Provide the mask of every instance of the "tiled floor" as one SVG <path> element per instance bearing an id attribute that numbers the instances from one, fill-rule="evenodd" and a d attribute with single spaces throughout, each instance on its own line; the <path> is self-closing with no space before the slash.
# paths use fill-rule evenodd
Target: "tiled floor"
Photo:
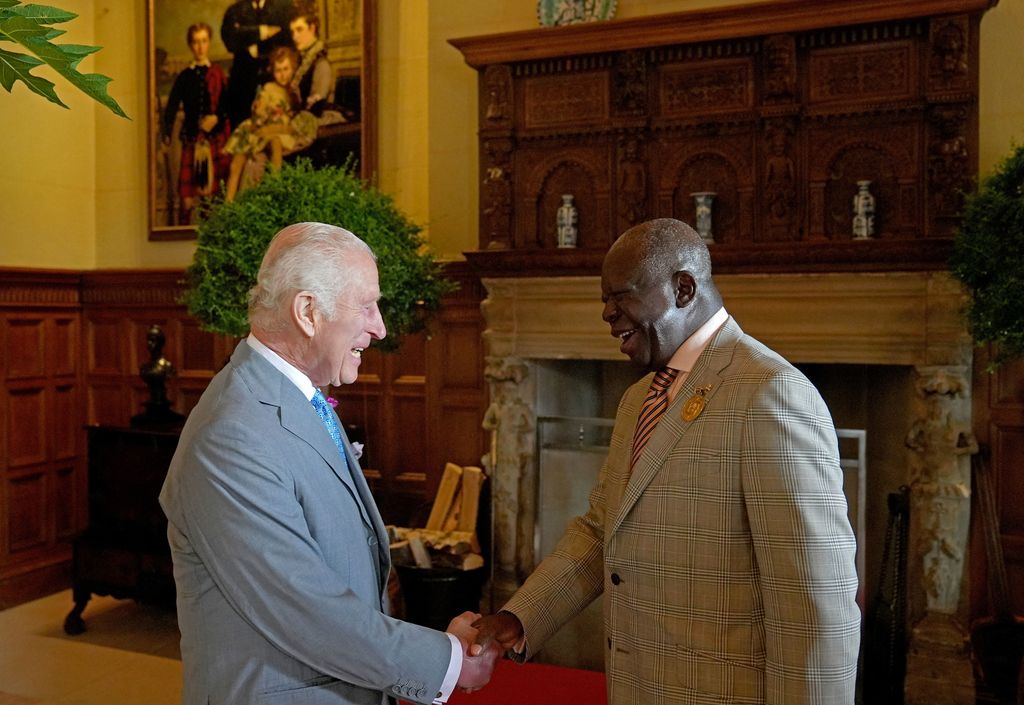
<path id="1" fill-rule="evenodd" d="M 72 638 L 63 632 L 63 621 L 72 604 L 70 591 L 65 591 L 0 612 L 0 705 L 178 705 L 180 699 L 181 666 L 178 645 L 179 638 L 173 611 L 110 598 L 93 597 L 83 615 L 88 631 Z"/>

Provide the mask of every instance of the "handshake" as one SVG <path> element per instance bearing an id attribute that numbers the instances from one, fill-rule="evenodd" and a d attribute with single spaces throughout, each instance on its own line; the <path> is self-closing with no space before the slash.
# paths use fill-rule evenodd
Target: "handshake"
<path id="1" fill-rule="evenodd" d="M 479 614 L 467 611 L 456 617 L 449 624 L 447 632 L 457 637 L 463 645 L 463 662 L 457 685 L 460 689 L 470 692 L 483 687 L 489 682 L 496 663 L 505 651 L 513 648 L 523 638 L 523 628 L 517 617 L 505 611 L 483 617 Z"/>

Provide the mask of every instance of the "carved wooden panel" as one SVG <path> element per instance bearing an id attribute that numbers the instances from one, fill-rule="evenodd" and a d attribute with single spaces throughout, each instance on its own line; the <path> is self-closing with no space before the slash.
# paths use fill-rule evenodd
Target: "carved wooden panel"
<path id="1" fill-rule="evenodd" d="M 526 129 L 545 128 L 565 125 L 598 124 L 609 117 L 609 82 L 607 73 L 575 74 L 547 76 L 524 79 L 522 88 L 525 104 L 523 112 L 523 122 Z"/>
<path id="2" fill-rule="evenodd" d="M 710 116 L 719 113 L 752 109 L 754 102 L 754 67 L 751 59 L 691 62 L 675 66 L 666 66 L 659 71 L 657 92 L 659 107 L 657 117 L 686 118 Z"/>
<path id="3" fill-rule="evenodd" d="M 507 65 L 492 65 L 485 70 L 481 86 L 482 92 L 479 102 L 481 109 L 480 123 L 489 127 L 507 127 L 511 125 L 513 113 L 512 108 L 513 101 L 511 71 Z"/>
<path id="4" fill-rule="evenodd" d="M 560 149 L 550 150 L 546 145 L 534 144 L 522 148 L 518 154 L 514 188 L 521 196 L 515 212 L 516 220 L 514 246 L 522 248 L 555 248 L 557 244 L 557 211 L 562 202 L 562 194 L 572 194 L 579 214 L 577 248 L 607 247 L 610 243 L 611 154 L 608 144 L 563 144 Z"/>
<path id="5" fill-rule="evenodd" d="M 962 91 L 970 89 L 969 63 L 971 44 L 970 18 L 965 15 L 934 17 L 929 24 L 929 46 L 928 87 L 930 91 Z"/>
<path id="6" fill-rule="evenodd" d="M 809 101 L 810 105 L 832 102 L 907 100 L 914 98 L 919 90 L 914 47 L 910 41 L 885 43 L 811 51 L 809 57 Z"/>
<path id="7" fill-rule="evenodd" d="M 673 136 L 656 145 L 659 162 L 655 168 L 659 170 L 657 216 L 675 217 L 689 223 L 695 222 L 695 203 L 693 194 L 699 192 L 711 192 L 715 194 L 712 207 L 713 234 L 716 243 L 727 244 L 750 239 L 753 231 L 753 197 L 754 185 L 753 142 L 750 134 L 742 133 L 728 136 L 682 138 Z"/>
<path id="8" fill-rule="evenodd" d="M 800 235 L 799 215 L 804 195 L 798 189 L 798 178 L 799 170 L 798 153 L 793 140 L 796 130 L 796 122 L 794 118 L 777 118 L 766 121 L 764 129 L 763 148 L 761 160 L 762 170 L 761 209 L 762 223 L 755 233 L 755 239 L 770 242 L 791 240 Z"/>
<path id="9" fill-rule="evenodd" d="M 717 272 L 944 269 L 964 192 L 970 188 L 977 164 L 978 35 L 980 18 L 991 3 L 986 0 L 906 0 L 902 2 L 790 0 L 724 9 L 708 9 L 608 23 L 451 40 L 480 72 L 481 250 L 468 258 L 486 275 L 599 273 L 599 251 L 630 226 L 660 214 L 694 221 L 693 191 L 716 191 L 711 214 Z M 554 213 L 562 189 L 576 196 L 583 240 L 575 252 L 554 255 Z M 874 239 L 852 242 L 853 172 L 871 183 L 876 207 Z M 748 139 L 740 160 L 718 145 L 741 133 Z M 603 149 L 602 164 L 587 157 L 588 149 Z M 602 190 L 611 188 L 606 208 Z"/>
<path id="10" fill-rule="evenodd" d="M 848 240 L 852 238 L 853 199 L 859 180 L 871 181 L 870 189 L 876 200 L 875 219 L 875 238 L 912 238 L 921 236 L 922 210 L 918 189 L 920 128 L 912 123 L 892 123 L 882 128 L 850 121 L 842 132 L 823 127 L 810 129 L 808 137 L 808 176 L 810 196 L 809 230 L 811 239 Z"/>

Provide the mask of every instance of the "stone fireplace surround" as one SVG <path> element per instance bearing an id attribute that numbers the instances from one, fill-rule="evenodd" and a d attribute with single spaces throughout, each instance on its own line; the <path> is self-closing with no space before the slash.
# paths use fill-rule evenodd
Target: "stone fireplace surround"
<path id="1" fill-rule="evenodd" d="M 911 487 L 912 520 L 908 562 L 908 611 L 913 629 L 906 702 L 926 702 L 931 693 L 963 693 L 948 702 L 973 702 L 973 681 L 957 618 L 964 611 L 963 583 L 970 490 L 969 470 L 971 343 L 961 320 L 962 290 L 954 280 L 944 272 L 816 273 L 812 274 L 734 274 L 715 276 L 727 308 L 745 330 L 796 364 L 827 371 L 823 383 L 848 399 L 835 408 L 827 390 L 823 390 L 834 415 L 848 413 L 853 398 L 854 416 L 869 417 L 868 504 L 869 538 L 884 535 L 885 495 L 904 483 Z M 624 359 L 602 318 L 598 277 L 484 278 L 487 295 L 482 307 L 485 320 L 486 372 L 492 400 L 483 424 L 492 433 L 492 448 L 484 462 L 492 479 L 494 544 L 491 608 L 498 608 L 533 569 L 537 479 L 536 420 L 546 390 L 537 389 L 538 366 L 554 360 L 620 361 Z M 869 550 L 868 589 L 877 568 Z M 926 666 L 914 668 L 923 653 Z"/>

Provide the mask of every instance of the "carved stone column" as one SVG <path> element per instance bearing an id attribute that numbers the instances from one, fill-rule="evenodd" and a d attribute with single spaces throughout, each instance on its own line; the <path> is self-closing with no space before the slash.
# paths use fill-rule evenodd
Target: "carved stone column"
<path id="1" fill-rule="evenodd" d="M 966 634 L 957 617 L 961 599 L 962 580 L 969 525 L 971 487 L 969 449 L 971 444 L 970 369 L 965 366 L 923 366 L 915 368 L 918 413 L 905 442 L 910 449 L 911 526 L 909 582 L 921 587 L 917 594 L 909 596 L 911 615 L 921 615 L 921 590 L 924 616 L 916 622 L 911 632 L 905 686 L 905 702 L 909 705 L 971 705 L 975 702 L 974 681 Z"/>
<path id="2" fill-rule="evenodd" d="M 483 460 L 491 482 L 494 535 L 493 556 L 494 565 L 491 609 L 499 609 L 533 568 L 533 536 L 526 533 L 533 527 L 536 510 L 535 489 L 535 434 L 536 422 L 534 378 L 527 363 L 517 357 L 486 357 L 485 377 L 489 384 L 491 403 L 486 412 L 482 426 L 491 433 L 491 451 Z"/>

